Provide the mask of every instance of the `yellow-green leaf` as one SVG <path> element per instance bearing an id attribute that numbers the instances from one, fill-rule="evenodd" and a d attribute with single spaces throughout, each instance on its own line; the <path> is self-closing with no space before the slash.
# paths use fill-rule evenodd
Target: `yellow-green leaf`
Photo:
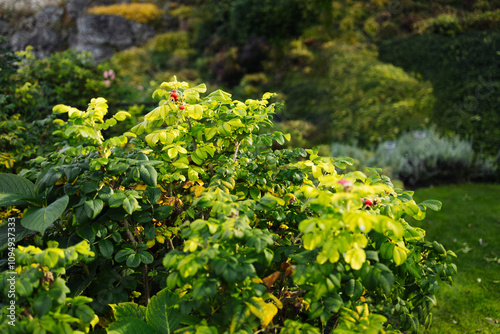
<path id="1" fill-rule="evenodd" d="M 351 265 L 352 269 L 357 270 L 361 268 L 363 264 L 366 260 L 366 254 L 364 250 L 359 248 L 355 249 L 351 249 L 346 252 L 345 257 L 345 261 Z"/>

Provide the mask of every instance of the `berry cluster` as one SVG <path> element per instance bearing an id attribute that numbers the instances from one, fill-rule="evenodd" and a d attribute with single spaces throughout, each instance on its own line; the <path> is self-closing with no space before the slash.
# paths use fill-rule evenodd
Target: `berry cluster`
<path id="1" fill-rule="evenodd" d="M 176 91 L 175 89 L 171 91 L 170 97 L 176 102 L 178 102 L 180 98 L 179 93 L 178 95 L 177 89 Z M 179 109 L 182 110 L 186 109 L 184 104 L 180 104 L 182 105 L 179 105 Z"/>

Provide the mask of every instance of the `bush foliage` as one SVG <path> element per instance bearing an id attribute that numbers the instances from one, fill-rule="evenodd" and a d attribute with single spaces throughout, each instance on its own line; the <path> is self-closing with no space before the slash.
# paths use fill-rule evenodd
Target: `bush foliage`
<path id="1" fill-rule="evenodd" d="M 492 157 L 486 157 L 479 152 L 475 152 L 470 141 L 464 140 L 457 136 L 450 137 L 440 135 L 435 128 L 424 130 L 404 133 L 395 140 L 382 142 L 372 151 L 360 148 L 355 145 L 351 145 L 336 143 L 332 144 L 331 151 L 333 155 L 353 157 L 355 161 L 354 167 L 348 169 L 361 168 L 365 166 L 376 166 L 381 168 L 393 178 L 403 181 L 405 185 L 412 188 L 431 185 L 458 183 L 470 181 L 495 181 L 498 163 Z"/>
<path id="2" fill-rule="evenodd" d="M 142 23 L 150 24 L 155 23 L 160 19 L 163 14 L 161 10 L 153 3 L 121 3 L 105 6 L 95 6 L 88 9 L 88 14 L 101 15 L 114 15 L 123 17 L 127 19 Z"/>
<path id="3" fill-rule="evenodd" d="M 350 160 L 318 156 L 316 150 L 292 149 L 272 150 L 273 142 L 283 145 L 291 136 L 278 132 L 260 133 L 260 129 L 271 126 L 275 106 L 268 102 L 274 95 L 266 92 L 260 100 L 237 101 L 221 89 L 204 96 L 206 85 L 190 87 L 186 82 L 165 82 L 153 93 L 162 101 L 128 132 L 109 138 L 102 133 L 128 118 L 128 112 L 120 111 L 109 117 L 105 98 L 93 98 L 85 111 L 65 105 L 54 106 L 54 112 L 68 117 L 56 120 L 61 149 L 35 159 L 33 167 L 21 175 L 0 174 L 0 205 L 27 208 L 15 225 L 19 234 L 15 240 L 4 240 L 1 248 L 15 254 L 19 262 L 15 269 L 24 277 L 16 282 L 16 289 L 31 286 L 15 304 L 20 326 L 8 326 L 6 319 L 9 311 L 3 306 L 0 328 L 7 333 L 51 332 L 55 327 L 62 332 L 72 323 L 85 333 L 96 323 L 94 312 L 109 333 L 245 333 L 259 331 L 287 333 L 370 333 L 406 331 L 420 331 L 431 324 L 431 311 L 440 282 L 451 282 L 457 270 L 452 260 L 455 255 L 438 243 L 425 240 L 425 231 L 407 224 L 406 217 L 423 219 L 427 210 L 440 210 L 440 202 L 431 200 L 417 204 L 412 198 L 412 192 L 394 189 L 389 178 L 374 169 L 338 175 L 335 168 L 346 168 Z M 53 278 L 70 298 L 59 292 L 57 304 L 44 308 L 55 285 L 37 283 L 42 275 Z M 2 301 L 7 301 L 8 287 L 4 285 Z M 21 260 L 42 252 L 27 263 Z M 24 269 L 30 263 L 41 270 Z M 34 242 L 39 248 L 22 248 Z M 66 321 L 57 324 L 64 312 Z"/>

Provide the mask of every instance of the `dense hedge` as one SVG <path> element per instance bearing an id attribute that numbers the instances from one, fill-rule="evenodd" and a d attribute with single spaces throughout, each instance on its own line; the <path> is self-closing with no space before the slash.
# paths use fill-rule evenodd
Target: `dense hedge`
<path id="1" fill-rule="evenodd" d="M 498 65 L 498 55 L 497 51 L 500 44 L 500 30 L 490 32 L 474 32 L 458 35 L 453 38 L 442 36 L 416 35 L 405 39 L 385 41 L 379 44 L 379 57 L 382 61 L 389 62 L 402 67 L 407 71 L 418 72 L 426 79 L 431 81 L 436 99 L 432 120 L 443 130 L 457 133 L 464 137 L 473 139 L 475 148 L 481 149 L 493 155 L 497 153 L 500 142 L 500 121 L 498 91 L 500 87 L 500 69 Z"/>

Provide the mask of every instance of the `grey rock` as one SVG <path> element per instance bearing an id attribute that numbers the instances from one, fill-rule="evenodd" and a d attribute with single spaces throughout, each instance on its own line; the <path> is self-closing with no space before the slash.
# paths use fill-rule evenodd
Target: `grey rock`
<path id="1" fill-rule="evenodd" d="M 64 11 L 63 9 L 57 6 L 47 6 L 43 8 L 33 16 L 28 18 L 22 25 L 22 29 L 13 33 L 10 40 L 13 50 L 24 50 L 29 45 L 33 46 L 33 52 L 35 56 L 40 57 L 46 56 L 53 52 L 63 49 L 63 42 L 65 37 L 63 32 L 59 31 L 59 27 L 63 17 Z"/>
<path id="2" fill-rule="evenodd" d="M 86 15 L 78 17 L 76 24 L 76 36 L 71 39 L 71 47 L 79 51 L 90 51 L 96 60 L 99 62 L 111 56 L 113 52 L 126 49 L 143 43 L 155 35 L 154 29 L 150 26 L 132 21 L 119 16 L 109 15 Z"/>
<path id="3" fill-rule="evenodd" d="M 68 0 L 66 4 L 66 10 L 70 19 L 74 21 L 75 20 L 80 16 L 85 15 L 89 6 L 91 2 L 90 0 Z"/>
<path id="4" fill-rule="evenodd" d="M 5 20 L 0 19 L 0 35 L 4 35 L 6 36 L 10 34 L 12 30 L 12 29 L 8 22 L 4 21 Z"/>

